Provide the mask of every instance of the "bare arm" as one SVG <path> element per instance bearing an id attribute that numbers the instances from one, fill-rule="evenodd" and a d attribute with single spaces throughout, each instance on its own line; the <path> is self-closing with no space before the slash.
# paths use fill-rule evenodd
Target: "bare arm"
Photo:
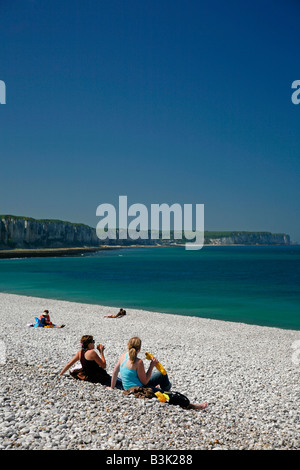
<path id="1" fill-rule="evenodd" d="M 79 353 L 78 351 L 75 356 L 69 361 L 59 374 L 59 376 L 63 375 L 70 367 L 78 361 L 80 360 Z"/>
<path id="2" fill-rule="evenodd" d="M 120 368 L 120 358 L 119 360 L 115 367 L 113 371 L 111 382 L 111 383 L 110 387 L 106 387 L 109 388 L 114 389 L 116 383 Z"/>
<path id="3" fill-rule="evenodd" d="M 98 345 L 97 348 L 100 354 L 100 358 L 99 355 L 95 352 L 97 351 L 91 351 L 91 353 L 89 359 L 90 360 L 94 360 L 101 368 L 106 369 L 106 360 L 104 356 L 104 346 L 102 345 Z"/>
<path id="4" fill-rule="evenodd" d="M 137 372 L 139 379 L 143 385 L 147 385 L 148 381 L 150 380 L 153 368 L 154 368 L 158 361 L 156 358 L 153 358 L 150 363 L 147 372 L 145 372 L 144 364 L 142 360 L 140 359 L 138 363 Z"/>

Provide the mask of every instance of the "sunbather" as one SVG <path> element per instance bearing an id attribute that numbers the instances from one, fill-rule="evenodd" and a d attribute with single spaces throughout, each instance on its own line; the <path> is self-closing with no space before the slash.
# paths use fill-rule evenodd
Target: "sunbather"
<path id="1" fill-rule="evenodd" d="M 122 307 L 119 312 L 117 314 L 113 315 L 112 314 L 110 315 L 105 316 L 104 318 L 118 318 L 122 317 L 126 315 L 126 312 Z"/>

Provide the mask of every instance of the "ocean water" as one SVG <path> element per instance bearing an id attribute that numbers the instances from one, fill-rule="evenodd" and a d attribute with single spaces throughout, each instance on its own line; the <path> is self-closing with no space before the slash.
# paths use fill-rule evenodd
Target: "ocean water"
<path id="1" fill-rule="evenodd" d="M 273 246 L 227 247 L 205 247 L 201 250 L 187 251 L 182 247 L 128 248 L 105 251 L 87 255 L 70 257 L 13 259 L 0 260 L 0 292 L 11 293 L 110 306 L 127 309 L 134 308 L 176 314 L 209 318 L 290 329 L 300 330 L 300 246 Z"/>

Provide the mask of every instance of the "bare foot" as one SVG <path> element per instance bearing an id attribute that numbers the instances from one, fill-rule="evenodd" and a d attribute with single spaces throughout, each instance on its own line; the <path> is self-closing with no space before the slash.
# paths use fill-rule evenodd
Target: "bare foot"
<path id="1" fill-rule="evenodd" d="M 207 402 L 203 402 L 202 404 L 190 404 L 188 408 L 198 410 L 202 410 L 206 408 L 207 406 Z"/>

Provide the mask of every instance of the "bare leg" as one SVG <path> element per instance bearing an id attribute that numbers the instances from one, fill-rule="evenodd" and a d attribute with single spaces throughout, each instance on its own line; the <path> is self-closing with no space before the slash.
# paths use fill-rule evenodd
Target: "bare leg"
<path id="1" fill-rule="evenodd" d="M 206 408 L 207 406 L 207 402 L 205 402 L 201 404 L 192 404 L 191 402 L 187 408 L 188 409 L 202 410 Z"/>

